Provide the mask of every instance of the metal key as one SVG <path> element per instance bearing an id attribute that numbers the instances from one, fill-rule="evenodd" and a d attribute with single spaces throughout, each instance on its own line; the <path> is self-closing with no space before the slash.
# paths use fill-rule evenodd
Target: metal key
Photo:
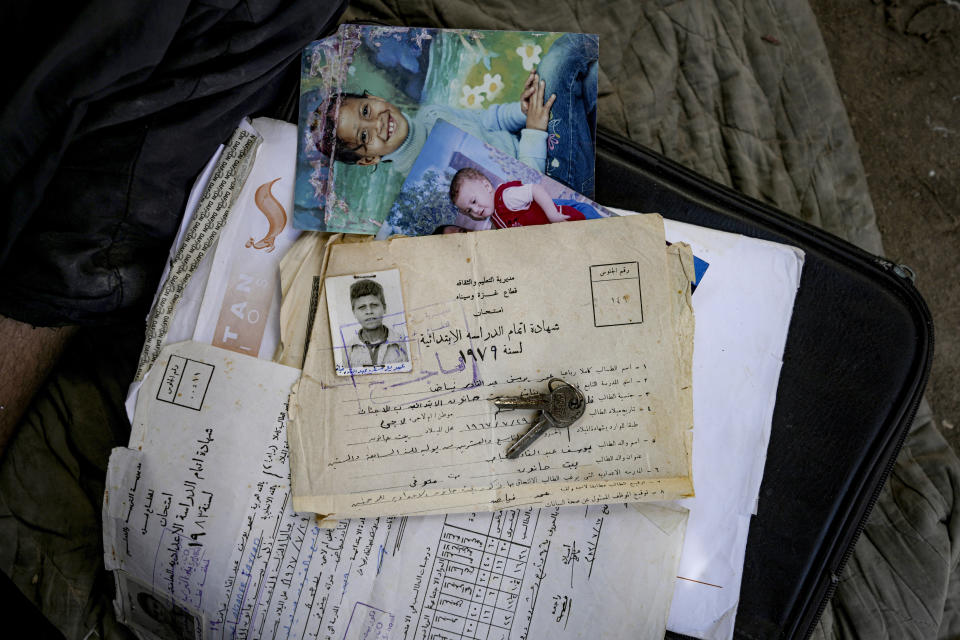
<path id="1" fill-rule="evenodd" d="M 548 384 L 549 394 L 540 393 L 515 396 L 496 397 L 489 399 L 501 410 L 526 409 L 540 409 L 540 417 L 507 451 L 506 456 L 509 460 L 516 458 L 540 436 L 551 427 L 568 427 L 583 415 L 586 403 L 583 394 L 574 386 L 558 378 L 552 378 Z"/>

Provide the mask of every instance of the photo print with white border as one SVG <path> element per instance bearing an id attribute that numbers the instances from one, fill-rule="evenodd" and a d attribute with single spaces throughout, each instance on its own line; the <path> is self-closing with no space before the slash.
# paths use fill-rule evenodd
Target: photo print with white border
<path id="1" fill-rule="evenodd" d="M 325 284 L 336 373 L 343 376 L 401 372 L 410 372 L 412 368 L 399 269 L 325 278 Z"/>

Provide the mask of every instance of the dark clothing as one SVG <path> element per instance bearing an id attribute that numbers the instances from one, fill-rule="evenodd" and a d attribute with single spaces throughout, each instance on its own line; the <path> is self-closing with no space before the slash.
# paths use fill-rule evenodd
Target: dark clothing
<path id="1" fill-rule="evenodd" d="M 282 104 L 296 96 L 300 50 L 330 29 L 346 3 L 342 0 L 252 0 L 129 2 L 93 0 L 81 4 L 67 3 L 65 11 L 43 3 L 5 3 L 0 18 L 18 49 L 7 56 L 13 91 L 3 104 L 0 130 L 0 191 L 4 212 L 0 226 L 0 313 L 35 325 L 98 324 L 143 317 L 155 289 L 192 183 L 217 146 L 226 140 L 244 115 L 287 117 Z"/>

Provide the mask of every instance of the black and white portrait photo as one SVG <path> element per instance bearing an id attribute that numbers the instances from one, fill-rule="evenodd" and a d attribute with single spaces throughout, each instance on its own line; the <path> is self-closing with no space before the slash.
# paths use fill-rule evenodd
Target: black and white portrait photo
<path id="1" fill-rule="evenodd" d="M 355 375 L 410 371 L 412 367 L 408 342 L 399 271 L 395 269 L 364 274 L 328 277 L 325 282 L 335 364 L 338 375 Z"/>
<path id="2" fill-rule="evenodd" d="M 124 574 L 123 587 L 125 594 L 125 612 L 128 624 L 138 630 L 146 637 L 176 640 L 194 640 L 200 636 L 200 627 L 198 619 L 190 611 L 172 602 L 169 597 L 154 592 L 152 588 L 132 579 Z"/>

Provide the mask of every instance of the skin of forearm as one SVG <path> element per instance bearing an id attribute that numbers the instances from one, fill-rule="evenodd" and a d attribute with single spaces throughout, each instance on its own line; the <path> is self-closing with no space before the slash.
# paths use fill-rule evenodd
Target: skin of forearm
<path id="1" fill-rule="evenodd" d="M 550 222 L 560 222 L 566 219 L 557 209 L 553 200 L 544 188 L 538 184 L 532 185 L 532 193 L 534 201 L 543 210 Z"/>
<path id="2" fill-rule="evenodd" d="M 77 327 L 72 326 L 55 328 L 37 327 L 0 315 L 0 458 L 5 452 L 19 422 L 36 392 L 55 364 L 69 340 L 77 332 Z"/>

